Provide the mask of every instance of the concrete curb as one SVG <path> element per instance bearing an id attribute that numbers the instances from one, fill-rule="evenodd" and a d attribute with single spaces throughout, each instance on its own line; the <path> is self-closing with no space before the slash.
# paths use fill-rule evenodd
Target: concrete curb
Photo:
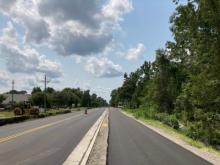
<path id="1" fill-rule="evenodd" d="M 105 165 L 107 164 L 108 148 L 108 144 L 109 128 L 109 124 L 108 117 L 109 111 L 107 111 L 106 115 L 103 121 L 94 145 L 91 152 L 89 156 L 89 158 L 87 162 L 87 165 Z"/>
<path id="2" fill-rule="evenodd" d="M 132 119 L 133 119 L 143 125 L 155 132 L 173 142 L 187 150 L 202 158 L 207 161 L 213 164 L 214 165 L 219 165 L 220 159 L 217 155 L 211 153 L 205 152 L 207 151 L 202 151 L 199 149 L 195 147 L 190 145 L 182 140 L 172 136 L 173 135 L 170 135 L 166 132 L 159 128 L 157 128 L 153 126 L 147 124 L 142 121 L 141 121 L 137 119 L 133 116 L 126 113 L 121 110 L 119 110 L 121 113 Z"/>
<path id="3" fill-rule="evenodd" d="M 82 139 L 80 142 L 72 152 L 63 164 L 64 165 L 86 165 L 87 161 L 89 157 L 89 155 L 95 142 L 96 138 L 101 127 L 103 121 L 106 115 L 106 109 L 99 118 Z"/>

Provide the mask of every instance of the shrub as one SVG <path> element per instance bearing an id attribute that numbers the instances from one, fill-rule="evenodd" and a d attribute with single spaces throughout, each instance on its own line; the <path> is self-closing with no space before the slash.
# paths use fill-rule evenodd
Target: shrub
<path id="1" fill-rule="evenodd" d="M 195 124 L 190 124 L 189 128 L 187 130 L 186 135 L 195 140 L 198 140 L 201 135 L 201 132 L 199 131 L 201 127 L 201 125 L 197 123 L 193 123 Z"/>
<path id="2" fill-rule="evenodd" d="M 168 125 L 174 128 L 175 129 L 179 129 L 179 123 L 175 115 L 170 115 L 168 118 Z"/>
<path id="3" fill-rule="evenodd" d="M 46 114 L 42 113 L 38 115 L 38 118 L 45 118 L 46 116 Z"/>
<path id="4" fill-rule="evenodd" d="M 154 117 L 155 120 L 158 120 L 167 125 L 175 129 L 179 129 L 179 123 L 175 115 L 169 115 L 165 113 L 158 113 L 160 114 L 155 114 Z"/>
<path id="5" fill-rule="evenodd" d="M 18 116 L 9 118 L 0 119 L 0 126 L 7 124 L 16 123 L 24 121 L 30 118 L 30 116 Z"/>

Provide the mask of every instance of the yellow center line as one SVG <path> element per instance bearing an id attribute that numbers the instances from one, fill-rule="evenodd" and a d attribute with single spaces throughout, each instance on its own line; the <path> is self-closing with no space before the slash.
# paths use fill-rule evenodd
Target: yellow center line
<path id="1" fill-rule="evenodd" d="M 17 133 L 13 135 L 8 136 L 3 138 L 0 138 L 0 143 L 1 143 L 17 138 L 24 135 L 29 134 L 33 132 L 35 132 L 42 129 L 53 126 L 58 124 L 63 123 L 63 122 L 71 119 L 82 115 L 83 114 L 81 114 L 71 117 L 61 120 L 47 124 L 43 125 L 39 127 L 34 128 L 18 133 Z"/>

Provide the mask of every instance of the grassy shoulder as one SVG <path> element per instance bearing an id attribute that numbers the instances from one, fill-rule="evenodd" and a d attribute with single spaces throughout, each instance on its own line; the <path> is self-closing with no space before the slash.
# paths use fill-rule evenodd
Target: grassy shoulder
<path id="1" fill-rule="evenodd" d="M 41 114 L 45 114 L 48 115 L 46 114 L 53 115 L 57 115 L 65 113 L 65 112 L 68 113 L 79 111 L 81 111 L 85 109 L 86 108 L 81 107 L 79 108 L 65 109 L 66 108 L 54 109 L 49 109 L 48 111 L 40 113 L 41 116 Z"/>
<path id="2" fill-rule="evenodd" d="M 20 122 L 24 122 L 24 121 L 36 119 L 41 118 L 45 118 L 50 116 L 54 116 L 58 115 L 65 114 L 73 112 L 80 111 L 84 110 L 86 108 L 80 107 L 82 108 L 63 109 L 49 109 L 48 111 L 39 113 L 39 115 L 29 115 L 15 116 L 13 112 L 11 111 L 1 111 L 0 114 L 0 126 L 8 124 L 16 123 Z"/>
<path id="3" fill-rule="evenodd" d="M 157 120 L 149 118 L 146 118 L 139 116 L 133 114 L 131 109 L 123 109 L 122 111 L 127 114 L 134 117 L 139 120 L 147 124 L 148 125 L 152 126 L 156 128 L 158 128 L 162 130 L 172 136 L 185 142 L 190 145 L 200 149 L 204 151 L 205 151 L 216 154 L 216 155 L 220 156 L 220 151 L 218 150 L 217 150 L 211 146 L 209 146 L 199 141 L 194 140 L 186 135 L 181 129 L 175 129 Z"/>
<path id="4" fill-rule="evenodd" d="M 15 116 L 13 112 L 11 111 L 0 111 L 0 119 L 3 118 L 14 117 Z"/>

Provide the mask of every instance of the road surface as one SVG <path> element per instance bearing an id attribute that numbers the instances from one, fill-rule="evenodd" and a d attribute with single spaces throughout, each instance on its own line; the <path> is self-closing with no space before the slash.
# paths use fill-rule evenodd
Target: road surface
<path id="1" fill-rule="evenodd" d="M 76 112 L 69 114 L 61 115 L 42 119 L 16 124 L 8 125 L 0 127 L 0 165 L 30 165 L 34 164 L 39 165 L 61 165 L 66 159 L 75 147 L 93 124 L 99 117 L 104 110 L 105 109 L 93 109 L 88 112 L 88 115 L 84 115 L 83 112 Z"/>
<path id="2" fill-rule="evenodd" d="M 209 165 L 211 164 L 195 155 L 156 133 L 134 120 L 126 116 L 114 109 L 111 109 L 109 118 L 110 126 L 108 158 L 108 165 Z"/>

